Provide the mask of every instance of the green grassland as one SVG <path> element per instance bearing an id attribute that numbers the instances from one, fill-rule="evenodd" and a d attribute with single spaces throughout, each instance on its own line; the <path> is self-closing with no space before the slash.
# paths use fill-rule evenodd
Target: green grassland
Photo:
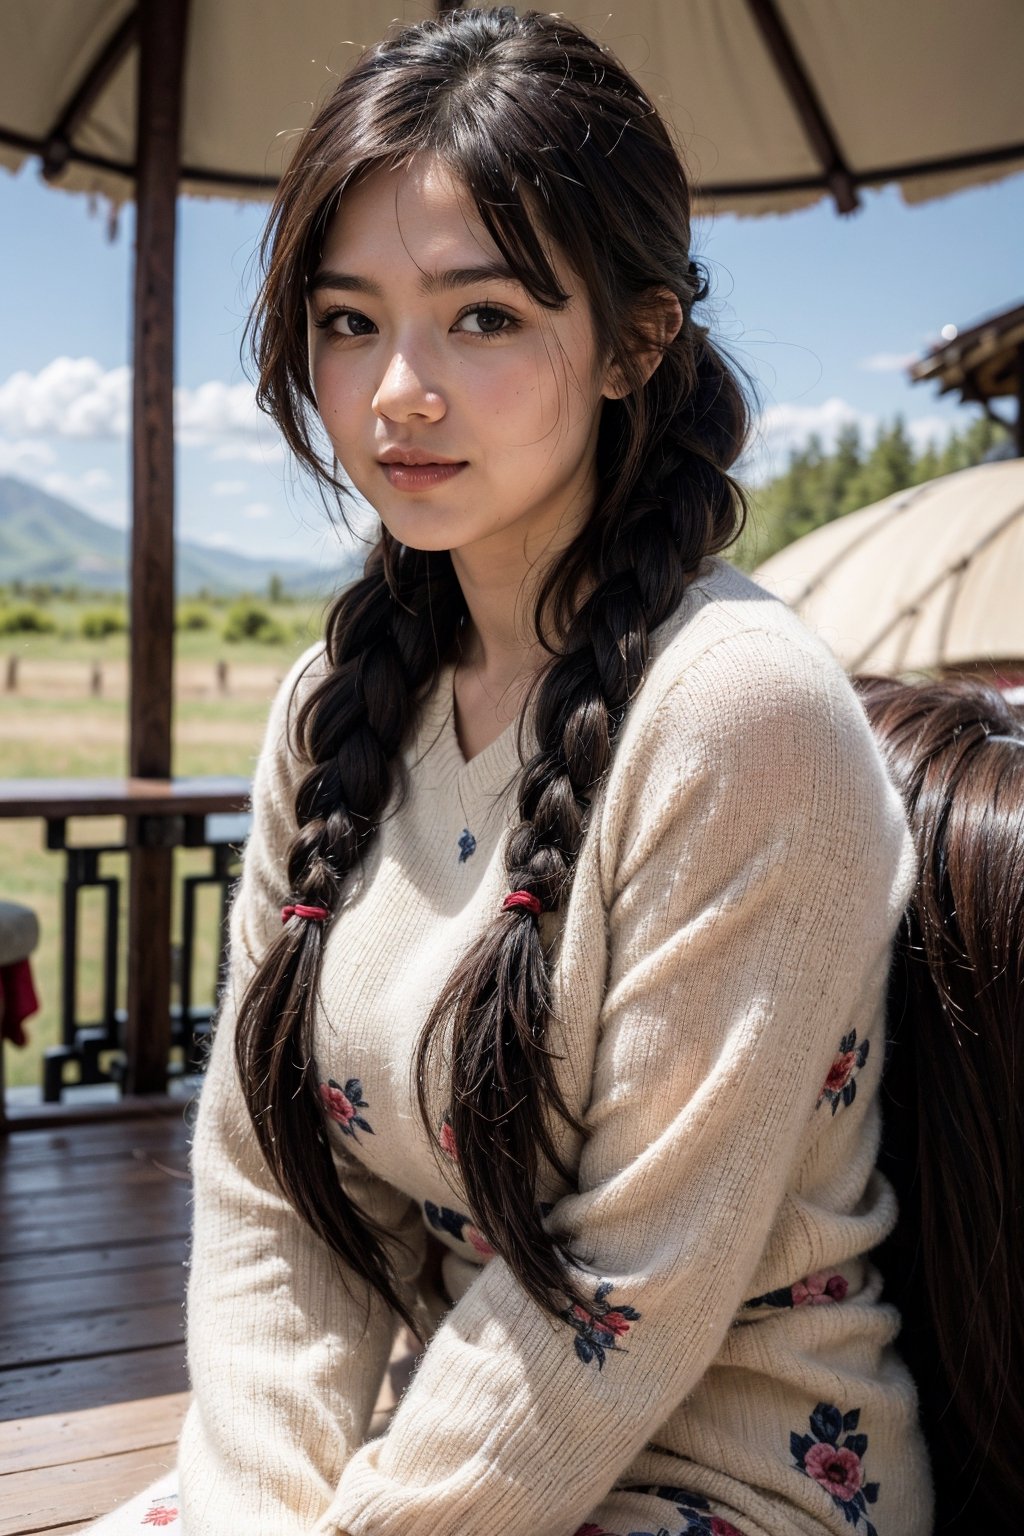
<path id="1" fill-rule="evenodd" d="M 0 689 L 11 654 L 18 657 L 16 692 L 0 692 L 0 776 L 6 778 L 122 776 L 127 770 L 127 645 L 124 633 L 90 641 L 81 635 L 82 613 L 105 605 L 53 598 L 39 605 L 56 623 L 50 632 L 0 634 Z M 274 690 L 293 660 L 321 633 L 324 604 L 263 603 L 278 629 L 270 643 L 253 638 L 229 644 L 222 636 L 227 605 L 209 602 L 211 622 L 207 628 L 177 631 L 174 724 L 174 770 L 177 775 L 251 775 Z M 3 1044 L 6 1082 L 10 1086 L 40 1085 L 42 1050 L 60 1041 L 61 907 L 65 856 L 45 850 L 42 821 L 0 819 L 0 897 L 28 903 L 39 915 L 42 940 L 31 962 L 42 1009 L 24 1022 L 28 1047 Z M 101 891 L 80 895 L 79 1017 L 90 1022 L 100 1015 L 102 966 Z M 216 891 L 201 891 L 193 1002 L 198 1004 L 214 995 L 218 908 Z M 124 824 L 118 819 L 81 818 L 69 825 L 70 840 L 78 845 L 120 841 Z M 175 892 L 181 875 L 208 869 L 210 854 L 192 849 L 175 851 Z M 122 876 L 121 951 L 124 955 L 126 856 L 104 855 L 102 872 Z M 216 667 L 221 660 L 228 663 L 227 692 L 217 682 Z M 100 696 L 92 694 L 92 671 L 98 662 L 103 676 Z M 179 934 L 180 912 L 174 912 L 174 938 Z"/>

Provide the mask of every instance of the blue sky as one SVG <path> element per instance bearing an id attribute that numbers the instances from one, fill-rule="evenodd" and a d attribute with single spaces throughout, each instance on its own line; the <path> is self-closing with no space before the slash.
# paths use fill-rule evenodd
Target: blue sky
<path id="1" fill-rule="evenodd" d="M 735 359 L 756 375 L 764 413 L 749 473 L 754 480 L 784 466 L 789 446 L 816 430 L 829 442 L 842 420 L 858 419 L 869 437 L 878 421 L 902 413 L 919 443 L 965 425 L 975 412 L 906 379 L 905 361 L 924 352 L 946 324 L 965 326 L 1024 298 L 1024 175 L 909 208 L 894 189 L 865 194 L 861 212 L 844 219 L 826 202 L 799 213 L 753 219 L 725 216 L 697 221 L 694 248 L 711 269 L 710 319 Z M 47 187 L 31 163 L 14 177 L 0 170 L 0 287 L 6 298 L 0 337 L 0 470 L 34 480 L 108 521 L 126 523 L 128 501 L 126 417 L 130 339 L 132 208 L 122 209 L 111 241 L 106 207 Z M 178 378 L 179 390 L 178 527 L 183 536 L 220 547 L 305 561 L 329 559 L 332 539 L 321 506 L 291 471 L 270 424 L 257 421 L 239 355 L 244 318 L 253 288 L 255 247 L 266 212 L 262 205 L 184 199 L 179 205 Z"/>

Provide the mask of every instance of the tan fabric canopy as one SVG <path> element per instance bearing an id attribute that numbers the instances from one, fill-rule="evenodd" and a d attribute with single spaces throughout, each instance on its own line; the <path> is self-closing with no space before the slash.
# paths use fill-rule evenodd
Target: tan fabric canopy
<path id="1" fill-rule="evenodd" d="M 755 572 L 755 579 L 789 604 L 828 644 L 849 671 L 893 674 L 990 661 L 1024 661 L 1024 459 L 1011 459 L 966 469 L 899 493 L 815 530 L 769 559 Z"/>
<path id="2" fill-rule="evenodd" d="M 753 214 L 797 208 L 830 195 L 846 210 L 856 205 L 856 188 L 897 181 L 906 200 L 915 203 L 1024 168 L 1024 97 L 1019 76 L 1024 50 L 1024 6 L 1017 0 L 703 0 L 606 0 L 560 8 L 616 49 L 672 122 L 707 208 Z M 316 101 L 393 19 L 418 20 L 436 8 L 423 0 L 192 0 L 188 27 L 182 159 L 184 192 L 265 198 Z M 135 10 L 133 0 L 5 0 L 0 13 L 0 162 L 14 168 L 29 154 L 42 154 L 62 186 L 103 192 L 118 201 L 131 196 L 135 146 Z"/>

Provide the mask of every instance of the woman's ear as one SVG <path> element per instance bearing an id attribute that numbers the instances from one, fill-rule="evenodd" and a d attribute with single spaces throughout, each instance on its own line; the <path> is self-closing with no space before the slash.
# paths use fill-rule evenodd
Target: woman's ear
<path id="1" fill-rule="evenodd" d="M 645 304 L 637 322 L 637 329 L 646 339 L 634 355 L 636 365 L 640 372 L 639 387 L 645 384 L 657 368 L 667 348 L 679 333 L 684 319 L 682 307 L 677 296 L 668 289 L 662 289 L 653 294 Z M 620 399 L 631 393 L 637 386 L 636 380 L 626 380 L 620 368 L 612 363 L 608 368 L 602 393 L 605 398 Z"/>

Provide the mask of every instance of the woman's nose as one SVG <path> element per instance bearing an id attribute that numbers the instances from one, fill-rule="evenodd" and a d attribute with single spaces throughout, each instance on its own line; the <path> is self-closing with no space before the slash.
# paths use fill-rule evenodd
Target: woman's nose
<path id="1" fill-rule="evenodd" d="M 378 416 L 394 421 L 402 421 L 412 417 L 420 417 L 428 421 L 437 420 L 445 414 L 445 404 L 441 392 L 427 381 L 424 368 L 415 364 L 412 359 L 397 350 L 390 360 L 372 400 L 372 408 Z"/>

